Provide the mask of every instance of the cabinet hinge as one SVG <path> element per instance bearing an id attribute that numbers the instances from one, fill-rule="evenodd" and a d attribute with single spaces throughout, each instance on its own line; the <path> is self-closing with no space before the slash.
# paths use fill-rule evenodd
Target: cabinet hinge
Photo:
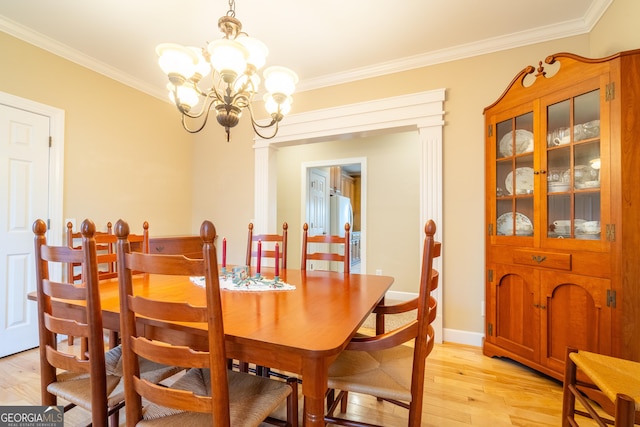
<path id="1" fill-rule="evenodd" d="M 609 307 L 616 308 L 616 291 L 614 290 L 609 289 L 608 291 L 607 289 L 607 306 Z"/>
<path id="2" fill-rule="evenodd" d="M 610 242 L 615 242 L 616 237 L 615 234 L 615 224 L 607 224 L 606 227 L 606 240 Z"/>
<path id="3" fill-rule="evenodd" d="M 615 83 L 613 82 L 606 85 L 606 91 L 605 93 L 606 97 L 606 101 L 610 101 L 615 99 Z"/>
<path id="4" fill-rule="evenodd" d="M 491 124 L 489 124 L 487 131 L 488 137 L 492 137 L 493 135 L 493 125 Z"/>
<path id="5" fill-rule="evenodd" d="M 488 269 L 488 274 L 487 278 L 488 282 L 493 282 L 493 271 L 491 268 L 489 271 Z"/>
<path id="6" fill-rule="evenodd" d="M 47 230 L 51 229 L 50 228 L 50 221 L 52 220 L 48 219 L 47 220 Z"/>
<path id="7" fill-rule="evenodd" d="M 492 236 L 493 234 L 493 224 L 488 224 L 487 230 L 488 236 Z"/>
<path id="8" fill-rule="evenodd" d="M 489 336 L 493 336 L 493 325 L 492 323 L 488 323 L 487 328 L 487 332 Z"/>
<path id="9" fill-rule="evenodd" d="M 52 136 L 49 136 L 49 148 L 53 147 L 52 146 Z"/>

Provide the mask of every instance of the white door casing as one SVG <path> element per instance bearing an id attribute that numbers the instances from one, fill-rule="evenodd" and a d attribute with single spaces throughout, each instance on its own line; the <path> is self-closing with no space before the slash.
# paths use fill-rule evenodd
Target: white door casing
<path id="1" fill-rule="evenodd" d="M 254 223 L 261 229 L 276 230 L 277 192 L 276 187 L 277 147 L 296 145 L 333 140 L 379 131 L 391 130 L 404 131 L 413 129 L 417 130 L 421 142 L 420 163 L 420 219 L 417 232 L 422 236 L 424 232 L 424 225 L 428 219 L 433 219 L 437 225 L 436 240 L 443 241 L 443 185 L 442 164 L 445 88 L 435 90 L 318 110 L 287 116 L 279 126 L 278 134 L 274 138 L 266 140 L 254 135 L 255 170 L 254 179 Z M 434 267 L 440 271 L 440 286 L 434 293 L 440 307 L 444 307 L 442 299 L 442 287 L 446 286 L 441 257 L 434 260 Z M 441 342 L 443 334 L 442 311 L 438 310 L 436 319 L 433 324 L 436 334 L 436 340 Z M 420 239 L 420 252 L 422 255 L 422 239 Z"/>
<path id="2" fill-rule="evenodd" d="M 38 346 L 37 302 L 27 300 L 27 294 L 35 290 L 35 263 L 33 255 L 33 242 L 32 223 L 38 218 L 49 220 L 51 225 L 47 237 L 50 244 L 62 244 L 62 169 L 64 113 L 60 110 L 0 92 L 0 174 L 2 178 L 0 186 L 0 198 L 4 207 L 0 212 L 0 307 L 2 311 L 0 315 L 0 357 Z M 61 266 L 50 269 L 50 277 L 60 278 Z M 50 135 L 54 145 L 49 147 Z"/>

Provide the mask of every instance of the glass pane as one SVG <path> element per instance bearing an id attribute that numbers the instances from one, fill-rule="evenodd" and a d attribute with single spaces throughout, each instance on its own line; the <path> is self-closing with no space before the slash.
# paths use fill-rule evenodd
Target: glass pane
<path id="1" fill-rule="evenodd" d="M 563 194 L 559 195 L 548 195 L 548 208 L 549 212 L 548 219 L 548 237 L 553 238 L 568 238 L 572 237 L 571 212 L 571 197 L 567 194 Z"/>
<path id="2" fill-rule="evenodd" d="M 570 117 L 571 109 L 569 100 L 566 100 L 559 103 L 549 106 L 547 110 L 547 130 L 547 146 L 550 147 L 567 144 L 570 142 Z"/>
<path id="3" fill-rule="evenodd" d="M 547 106 L 547 114 L 547 237 L 555 238 L 600 239 L 600 147 L 599 132 L 600 90 L 596 90 Z"/>
<path id="4" fill-rule="evenodd" d="M 595 90 L 574 98 L 574 141 L 580 141 L 593 138 L 599 138 L 600 134 L 600 113 L 599 102 L 600 90 Z"/>
<path id="5" fill-rule="evenodd" d="M 533 232 L 533 191 L 534 187 L 533 154 L 534 143 L 533 134 L 533 113 L 531 112 L 500 122 L 496 124 L 496 151 L 497 155 L 496 168 L 496 234 L 504 236 L 531 236 Z"/>
<path id="6" fill-rule="evenodd" d="M 592 240 L 599 240 L 601 236 L 600 221 L 600 191 L 586 191 L 575 195 L 575 236 L 577 239 Z"/>

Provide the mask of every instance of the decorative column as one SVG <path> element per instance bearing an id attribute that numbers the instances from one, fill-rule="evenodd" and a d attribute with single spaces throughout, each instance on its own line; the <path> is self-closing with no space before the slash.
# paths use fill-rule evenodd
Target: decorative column
<path id="1" fill-rule="evenodd" d="M 277 153 L 278 149 L 267 141 L 263 140 L 256 140 L 254 147 L 255 158 L 254 189 L 254 232 L 257 234 L 274 233 L 276 229 L 277 213 Z"/>

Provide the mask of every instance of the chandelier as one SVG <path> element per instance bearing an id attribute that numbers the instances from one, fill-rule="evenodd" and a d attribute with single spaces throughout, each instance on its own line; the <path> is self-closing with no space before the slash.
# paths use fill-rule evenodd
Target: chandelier
<path id="1" fill-rule="evenodd" d="M 256 122 L 251 103 L 254 96 L 259 91 L 260 79 L 257 73 L 265 64 L 268 50 L 265 44 L 242 31 L 242 24 L 235 16 L 235 0 L 229 0 L 229 12 L 218 20 L 218 27 L 225 37 L 209 43 L 206 48 L 187 47 L 172 43 L 159 44 L 156 48 L 161 69 L 167 74 L 169 95 L 182 115 L 182 125 L 189 133 L 197 133 L 205 127 L 210 113 L 213 109 L 219 124 L 224 127 L 229 141 L 230 129 L 237 125 L 244 108 L 248 109 L 254 131 L 261 137 L 266 139 L 273 138 L 278 130 L 278 124 L 290 110 L 293 92 L 298 79 L 297 75 L 289 69 L 281 66 L 273 66 L 266 68 L 263 74 L 266 92 L 263 99 L 267 111 L 271 117 L 270 123 L 262 125 Z M 260 130 L 273 127 L 273 133 L 267 136 L 263 135 Z M 201 88 L 203 78 L 207 78 L 211 86 L 205 89 Z M 192 128 L 189 123 L 196 124 Z"/>

